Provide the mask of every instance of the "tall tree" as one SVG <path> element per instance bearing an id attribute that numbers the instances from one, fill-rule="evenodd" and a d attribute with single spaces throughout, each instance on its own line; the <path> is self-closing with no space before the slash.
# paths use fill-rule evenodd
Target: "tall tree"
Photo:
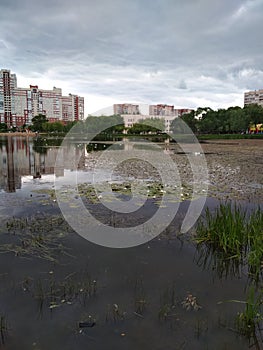
<path id="1" fill-rule="evenodd" d="M 34 131 L 43 131 L 45 128 L 45 126 L 44 126 L 48 121 L 45 115 L 41 114 L 38 115 L 32 118 L 32 124 L 31 129 Z"/>

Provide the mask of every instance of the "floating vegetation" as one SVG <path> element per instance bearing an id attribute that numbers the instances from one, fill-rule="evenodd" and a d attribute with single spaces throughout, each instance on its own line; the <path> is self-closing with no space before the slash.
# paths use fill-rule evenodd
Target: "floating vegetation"
<path id="1" fill-rule="evenodd" d="M 263 264 L 263 212 L 259 208 L 253 211 L 249 214 L 239 206 L 226 203 L 219 206 L 214 212 L 207 208 L 205 212 L 205 216 L 198 223 L 196 230 L 196 235 L 195 240 L 199 246 L 205 244 L 208 249 L 203 260 L 205 264 L 210 256 L 219 257 L 219 261 L 222 268 L 222 263 L 227 267 L 231 266 L 228 261 L 235 261 L 242 266 L 247 265 L 250 277 L 258 280 L 261 275 Z M 238 271 L 238 265 L 235 263 L 231 265 Z"/>
<path id="2" fill-rule="evenodd" d="M 105 202 L 113 200 L 109 195 L 113 192 L 115 193 L 124 199 L 130 198 L 132 195 L 132 186 L 136 184 L 136 195 L 144 197 L 146 194 L 148 199 L 154 199 L 156 205 L 161 206 L 159 205 L 165 206 L 165 204 L 161 201 L 164 196 L 166 202 L 174 203 L 181 202 L 185 200 L 193 200 L 205 194 L 201 188 L 197 192 L 193 193 L 193 186 L 191 185 L 182 184 L 180 187 L 170 185 L 148 180 L 137 180 L 135 181 L 129 181 L 105 183 L 100 183 L 99 189 L 95 190 L 93 184 L 87 183 L 83 183 L 78 185 L 78 192 L 81 197 L 87 201 L 92 204 L 99 204 L 101 197 Z"/>
<path id="3" fill-rule="evenodd" d="M 78 187 L 78 193 L 79 193 L 81 197 L 83 197 L 89 201 L 91 203 L 95 204 L 99 203 L 99 199 L 97 193 L 95 189 L 92 184 L 88 184 L 84 183 L 86 184 L 79 184 Z"/>
<path id="4" fill-rule="evenodd" d="M 201 307 L 197 302 L 197 298 L 191 294 L 189 292 L 186 297 L 181 304 L 182 304 L 183 308 L 185 308 L 187 311 L 192 310 L 197 311 L 202 308 Z"/>
<path id="5" fill-rule="evenodd" d="M 60 240 L 65 237 L 70 229 L 66 222 L 64 220 L 62 216 L 58 215 L 37 215 L 37 216 L 22 218 L 16 218 L 14 217 L 6 222 L 5 229 L 3 226 L 1 231 L 9 233 L 9 239 L 13 242 L 1 244 L 0 249 L 0 253 L 5 253 L 12 252 L 17 256 L 30 258 L 31 257 L 36 257 L 48 260 L 56 263 L 58 254 L 64 254 L 69 255 Z"/>

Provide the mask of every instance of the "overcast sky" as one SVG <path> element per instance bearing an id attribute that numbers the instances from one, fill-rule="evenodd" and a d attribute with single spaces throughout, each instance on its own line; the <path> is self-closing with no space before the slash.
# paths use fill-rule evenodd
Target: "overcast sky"
<path id="1" fill-rule="evenodd" d="M 119 102 L 146 103 L 166 103 L 181 107 L 196 108 L 200 106 L 209 106 L 213 108 L 224 108 L 237 105 L 243 106 L 243 97 L 244 91 L 263 88 L 263 0 L 115 0 L 44 0 L 0 0 L 0 67 L 9 69 L 17 75 L 19 87 L 27 87 L 31 84 L 36 84 L 41 88 L 51 89 L 55 86 L 62 88 L 65 95 L 71 92 L 85 97 L 85 114 L 91 114 L 97 110 Z"/>

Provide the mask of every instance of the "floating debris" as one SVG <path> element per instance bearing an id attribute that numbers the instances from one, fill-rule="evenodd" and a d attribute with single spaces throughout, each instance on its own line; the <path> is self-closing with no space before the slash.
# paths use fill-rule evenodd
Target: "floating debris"
<path id="1" fill-rule="evenodd" d="M 191 294 L 188 294 L 184 301 L 181 303 L 183 306 L 187 311 L 192 310 L 197 311 L 202 308 L 201 307 L 201 306 L 197 304 L 197 298 Z"/>

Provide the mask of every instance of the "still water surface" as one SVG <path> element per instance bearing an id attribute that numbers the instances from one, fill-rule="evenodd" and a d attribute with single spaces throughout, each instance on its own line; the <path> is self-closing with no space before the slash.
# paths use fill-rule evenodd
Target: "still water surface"
<path id="1" fill-rule="evenodd" d="M 61 140 L 49 140 L 8 137 L 0 140 L 0 213 L 1 225 L 0 242 L 1 246 L 0 263 L 0 316 L 3 324 L 0 337 L 0 348 L 11 350 L 46 349 L 95 349 L 239 349 L 248 349 L 248 341 L 236 332 L 234 320 L 238 311 L 242 310 L 242 304 L 225 302 L 229 300 L 245 300 L 246 277 L 230 270 L 222 276 L 208 263 L 202 265 L 202 258 L 189 237 L 177 237 L 179 225 L 189 205 L 187 200 L 180 204 L 179 212 L 173 222 L 162 235 L 144 245 L 126 249 L 111 249 L 95 245 L 82 238 L 64 223 L 52 192 L 55 179 L 63 178 L 63 186 L 66 178 L 70 179 L 78 173 L 79 183 L 94 181 L 87 167 L 87 151 L 83 143 L 71 144 L 65 151 L 65 167 L 60 169 L 55 168 L 56 153 Z M 191 309 L 187 311 L 182 304 L 190 294 L 197 298 L 198 310 Z M 144 209 L 143 215 L 150 215 L 155 209 L 155 202 L 150 200 Z M 80 159 L 77 171 L 70 167 L 73 156 Z M 212 208 L 219 204 L 216 200 L 208 197 L 206 205 Z M 101 211 L 99 204 L 93 204 L 93 211 Z M 103 150 L 107 143 L 95 146 Z"/>

